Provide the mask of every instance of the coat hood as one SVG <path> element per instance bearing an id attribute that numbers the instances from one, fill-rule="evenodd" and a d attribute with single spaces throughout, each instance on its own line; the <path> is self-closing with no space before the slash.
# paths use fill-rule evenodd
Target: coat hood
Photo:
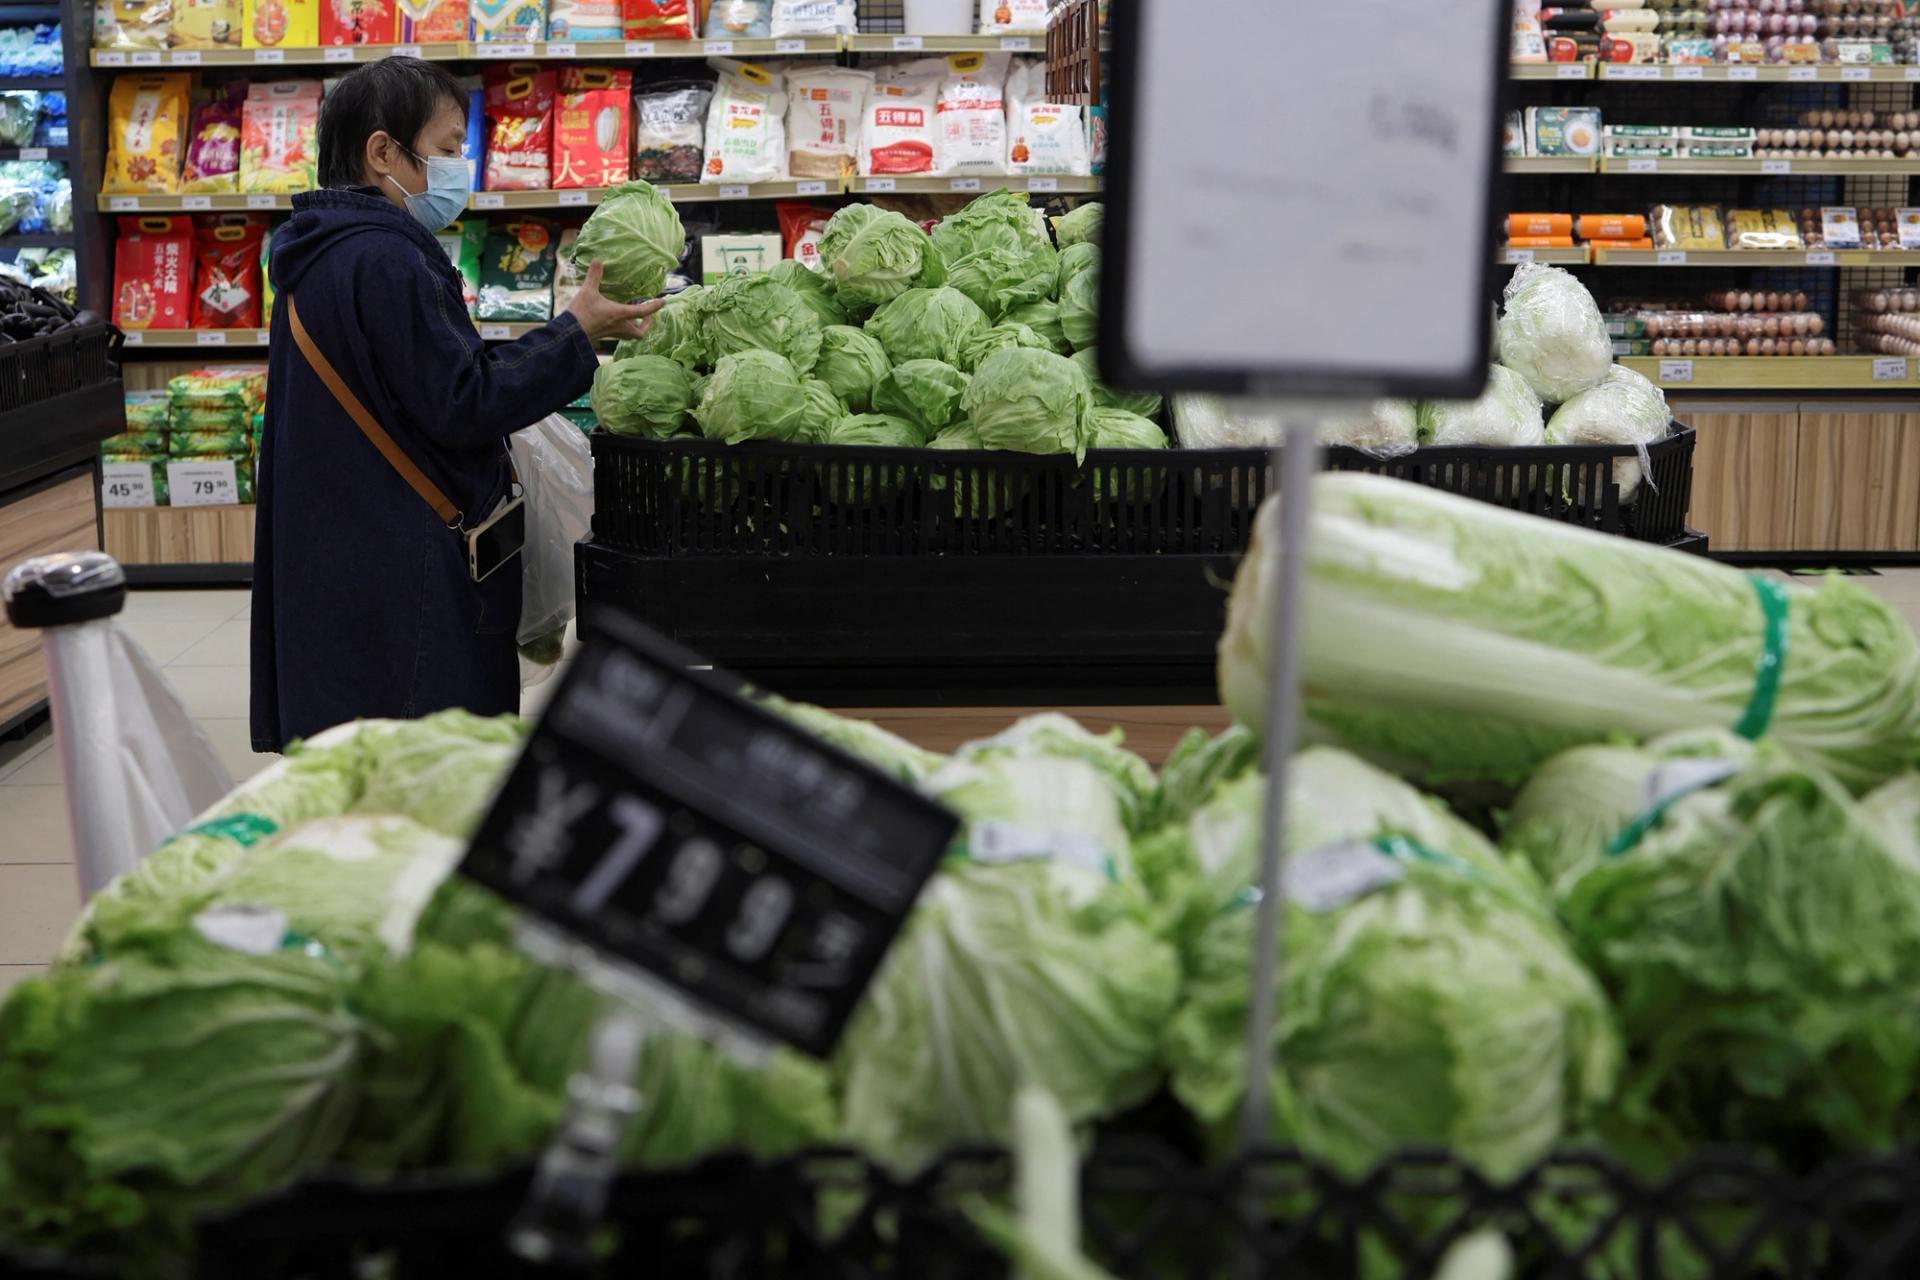
<path id="1" fill-rule="evenodd" d="M 294 290 L 321 255 L 353 237 L 399 235 L 423 249 L 429 258 L 453 270 L 436 238 L 408 214 L 368 186 L 302 192 L 292 197 L 293 214 L 272 236 L 270 273 L 276 292 Z"/>

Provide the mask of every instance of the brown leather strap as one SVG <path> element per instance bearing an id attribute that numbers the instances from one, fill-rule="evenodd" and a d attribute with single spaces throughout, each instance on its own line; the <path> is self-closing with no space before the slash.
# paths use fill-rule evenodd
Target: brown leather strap
<path id="1" fill-rule="evenodd" d="M 313 341 L 301 321 L 293 298 L 287 295 L 284 299 L 295 342 L 313 369 L 337 401 L 394 469 L 434 511 L 448 528 L 463 528 L 464 515 L 425 474 L 380 425 L 341 378 Z"/>

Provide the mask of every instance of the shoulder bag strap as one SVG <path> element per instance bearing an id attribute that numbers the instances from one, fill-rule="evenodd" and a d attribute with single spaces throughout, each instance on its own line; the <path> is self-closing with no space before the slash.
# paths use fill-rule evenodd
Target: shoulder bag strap
<path id="1" fill-rule="evenodd" d="M 464 515 L 431 480 L 379 424 L 320 351 L 301 321 L 294 299 L 290 295 L 283 298 L 294 340 L 307 361 L 337 401 L 394 469 L 433 510 L 449 529 L 463 530 Z"/>

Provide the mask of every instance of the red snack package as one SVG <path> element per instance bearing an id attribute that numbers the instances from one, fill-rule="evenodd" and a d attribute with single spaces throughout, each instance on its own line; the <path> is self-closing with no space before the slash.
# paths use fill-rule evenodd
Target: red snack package
<path id="1" fill-rule="evenodd" d="M 813 271 L 821 268 L 818 245 L 827 222 L 834 210 L 797 202 L 778 202 L 775 207 L 783 242 L 784 256 L 799 261 Z"/>
<path id="2" fill-rule="evenodd" d="M 568 65 L 559 73 L 559 96 L 554 129 L 553 188 L 604 187 L 625 183 L 630 173 L 632 78 L 629 70 Z"/>
<path id="3" fill-rule="evenodd" d="M 262 324 L 261 249 L 266 227 L 258 221 L 245 220 L 198 227 L 195 232 L 195 273 L 191 312 L 194 328 L 257 328 Z"/>
<path id="4" fill-rule="evenodd" d="M 134 216 L 118 218 L 120 234 L 115 246 L 113 322 L 125 330 L 182 329 L 189 327 L 189 304 L 192 282 L 192 229 L 189 217 Z"/>
<path id="5" fill-rule="evenodd" d="M 533 63 L 515 63 L 487 74 L 484 103 L 488 132 L 483 189 L 489 191 L 546 189 L 550 180 L 557 73 Z"/>
<path id="6" fill-rule="evenodd" d="M 395 43 L 397 16 L 391 0 L 322 0 L 320 32 L 321 45 L 331 46 Z"/>
<path id="7" fill-rule="evenodd" d="M 626 40 L 690 40 L 694 38 L 697 24 L 696 0 L 622 0 L 624 36 Z"/>

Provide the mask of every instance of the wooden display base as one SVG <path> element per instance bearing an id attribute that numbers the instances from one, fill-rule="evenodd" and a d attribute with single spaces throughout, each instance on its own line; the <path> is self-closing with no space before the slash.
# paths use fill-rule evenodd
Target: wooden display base
<path id="1" fill-rule="evenodd" d="M 250 563 L 253 558 L 254 505 L 227 506 L 130 508 L 113 508 L 102 511 L 106 550 L 125 566 L 222 565 Z"/>

